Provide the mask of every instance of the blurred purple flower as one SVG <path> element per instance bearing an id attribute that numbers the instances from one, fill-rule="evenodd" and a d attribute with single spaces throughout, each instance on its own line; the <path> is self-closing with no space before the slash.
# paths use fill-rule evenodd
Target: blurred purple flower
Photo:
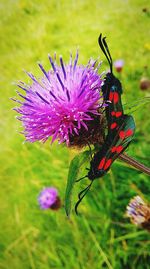
<path id="1" fill-rule="evenodd" d="M 144 201 L 142 200 L 140 196 L 136 196 L 132 199 L 131 200 L 128 206 L 127 207 L 127 216 L 131 218 L 134 223 L 135 224 L 137 225 L 142 223 L 143 221 L 144 223 L 144 217 L 141 213 L 140 215 L 140 210 L 139 210 L 141 206 L 145 205 Z"/>
<path id="2" fill-rule="evenodd" d="M 114 62 L 114 66 L 117 72 L 121 72 L 123 68 L 124 64 L 124 60 L 120 59 L 119 59 Z"/>
<path id="3" fill-rule="evenodd" d="M 95 66 L 97 61 L 89 61 L 87 66 L 77 65 L 78 59 L 78 51 L 74 61 L 72 61 L 72 55 L 68 64 L 64 65 L 62 58 L 60 56 L 60 67 L 55 63 L 49 55 L 49 59 L 53 70 L 46 72 L 41 64 L 38 64 L 44 75 L 41 79 L 37 80 L 31 73 L 27 73 L 33 82 L 30 86 L 22 82 L 17 85 L 26 92 L 26 97 L 17 91 L 18 95 L 22 97 L 25 100 L 22 102 L 13 98 L 13 100 L 20 103 L 21 107 L 13 108 L 22 115 L 17 118 L 23 122 L 24 130 L 22 133 L 25 135 L 27 141 L 34 142 L 39 140 L 45 142 L 52 135 L 52 142 L 58 138 L 60 144 L 61 143 L 65 142 L 68 146 L 70 141 L 70 136 L 78 135 L 81 127 L 88 129 L 87 122 L 94 119 L 91 117 L 99 113 L 97 111 L 101 104 L 102 95 L 101 90 L 102 79 L 98 72 L 100 64 L 96 67 Z"/>
<path id="4" fill-rule="evenodd" d="M 57 203 L 58 197 L 58 192 L 56 188 L 52 187 L 46 187 L 48 188 L 44 188 L 39 195 L 38 200 L 39 204 L 42 210 L 43 209 L 48 209 L 52 207 L 55 207 L 53 206 Z"/>
<path id="5" fill-rule="evenodd" d="M 142 226 L 143 228 L 148 230 L 149 232 L 150 230 L 150 205 L 146 204 L 142 199 L 140 196 L 136 196 L 132 198 L 128 206 L 127 205 L 127 209 L 126 213 L 128 217 L 130 217 L 132 222 L 136 225 Z"/>

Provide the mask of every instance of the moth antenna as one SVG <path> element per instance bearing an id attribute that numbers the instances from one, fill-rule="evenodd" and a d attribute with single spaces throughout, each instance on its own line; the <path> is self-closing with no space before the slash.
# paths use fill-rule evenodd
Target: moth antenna
<path id="1" fill-rule="evenodd" d="M 75 206 L 75 212 L 77 216 L 78 214 L 78 207 L 82 200 L 88 192 L 90 189 L 93 182 L 92 180 L 91 183 L 83 190 L 79 193 L 78 197 L 79 199 Z"/>
<path id="2" fill-rule="evenodd" d="M 106 57 L 109 64 L 111 73 L 112 73 L 112 59 L 107 45 L 106 40 L 105 42 L 106 37 L 102 38 L 102 34 L 101 33 L 98 39 L 98 42 L 101 49 Z"/>
<path id="3" fill-rule="evenodd" d="M 84 194 L 89 187 L 89 186 L 91 183 L 89 185 L 78 194 L 78 199 L 81 199 L 83 193 L 84 196 Z"/>
<path id="4" fill-rule="evenodd" d="M 103 41 L 104 45 L 109 56 L 110 70 L 112 74 L 112 71 L 113 63 L 112 59 L 109 49 L 107 43 L 105 39 L 107 38 L 105 37 L 104 36 Z"/>

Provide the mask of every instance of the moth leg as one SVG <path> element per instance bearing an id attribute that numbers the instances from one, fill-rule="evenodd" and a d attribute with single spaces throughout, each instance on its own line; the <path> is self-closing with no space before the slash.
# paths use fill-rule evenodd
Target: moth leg
<path id="1" fill-rule="evenodd" d="M 86 176 L 82 177 L 79 179 L 74 182 L 78 182 L 87 177 L 88 177 L 87 174 Z"/>

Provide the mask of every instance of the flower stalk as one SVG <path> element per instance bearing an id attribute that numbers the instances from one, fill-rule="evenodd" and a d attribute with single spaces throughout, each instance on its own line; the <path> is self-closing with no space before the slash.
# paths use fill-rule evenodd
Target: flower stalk
<path id="1" fill-rule="evenodd" d="M 123 161 L 137 169 L 146 174 L 150 176 L 150 168 L 142 164 L 133 158 L 124 153 L 122 154 L 118 157 L 118 158 Z"/>

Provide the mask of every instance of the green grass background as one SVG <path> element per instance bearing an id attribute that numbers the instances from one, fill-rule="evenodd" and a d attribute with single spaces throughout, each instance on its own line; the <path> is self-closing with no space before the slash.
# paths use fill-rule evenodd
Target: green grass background
<path id="1" fill-rule="evenodd" d="M 78 45 L 80 53 L 79 62 L 86 64 L 90 56 L 95 58 L 99 57 L 103 60 L 102 71 L 107 70 L 108 65 L 98 46 L 97 39 L 100 32 L 107 36 L 108 43 L 114 60 L 120 58 L 125 59 L 125 65 L 121 78 L 124 90 L 123 102 L 130 108 L 137 100 L 142 106 L 133 113 L 136 123 L 136 134 L 133 142 L 128 150 L 128 154 L 135 157 L 146 165 L 150 165 L 150 128 L 149 105 L 143 104 L 143 100 L 138 100 L 148 96 L 148 92 L 142 92 L 139 88 L 139 81 L 142 76 L 148 76 L 148 71 L 143 68 L 150 63 L 149 23 L 150 11 L 147 0 L 134 0 L 94 1 L 86 0 L 68 1 L 10 0 L 2 0 L 0 4 L 0 48 L 1 60 L 0 64 L 1 90 L 1 122 L 0 127 L 1 131 L 0 178 L 1 191 L 0 200 L 1 213 L 0 228 L 0 269 L 87 269 L 91 268 L 96 269 L 107 268 L 112 269 L 150 269 L 150 234 L 132 225 L 125 217 L 125 210 L 130 198 L 138 193 L 150 201 L 150 190 L 149 177 L 118 161 L 113 166 L 110 172 L 102 179 L 94 181 L 91 192 L 86 197 L 80 207 L 81 217 L 76 217 L 74 213 L 68 221 L 63 206 L 58 212 L 46 211 L 41 211 L 37 204 L 37 197 L 41 189 L 46 186 L 57 186 L 63 204 L 69 162 L 75 153 L 56 143 L 51 147 L 49 142 L 43 145 L 39 143 L 31 144 L 27 143 L 23 144 L 24 138 L 19 134 L 20 124 L 15 118 L 15 112 L 10 109 L 16 105 L 8 98 L 16 95 L 13 83 L 20 79 L 29 83 L 29 80 L 22 70 L 32 71 L 36 75 L 41 75 L 36 63 L 39 59 L 48 71 L 49 65 L 47 54 L 62 54 L 65 61 L 68 61 L 70 50 L 74 55 Z M 88 182 L 84 181 L 78 184 L 75 189 L 74 202 L 77 198 L 77 194 Z M 142 8 L 147 8 L 147 12 L 143 12 Z"/>

